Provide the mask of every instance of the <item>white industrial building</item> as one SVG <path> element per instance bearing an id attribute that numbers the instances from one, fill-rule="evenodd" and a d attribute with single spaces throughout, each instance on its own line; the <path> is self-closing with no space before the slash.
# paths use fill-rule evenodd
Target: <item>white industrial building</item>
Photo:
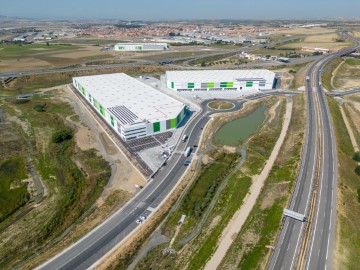
<path id="1" fill-rule="evenodd" d="M 270 70 L 208 70 L 186 71 L 166 71 L 166 83 L 167 87 L 177 92 L 188 91 L 192 92 L 201 91 L 229 91 L 262 90 L 272 89 L 274 87 L 275 73 Z"/>
<path id="2" fill-rule="evenodd" d="M 117 51 L 153 51 L 164 50 L 168 49 L 168 47 L 167 43 L 119 43 L 115 45 L 114 46 L 114 50 Z"/>
<path id="3" fill-rule="evenodd" d="M 184 104 L 129 76 L 123 73 L 78 77 L 73 77 L 73 86 L 79 91 L 86 100 L 98 113 L 125 141 L 150 135 L 156 134 L 170 130 L 175 129 L 185 116 L 185 108 Z"/>

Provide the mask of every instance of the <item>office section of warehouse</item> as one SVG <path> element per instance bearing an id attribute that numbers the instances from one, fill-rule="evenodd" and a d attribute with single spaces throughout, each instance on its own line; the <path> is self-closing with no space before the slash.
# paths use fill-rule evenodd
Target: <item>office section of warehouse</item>
<path id="1" fill-rule="evenodd" d="M 73 85 L 81 94 L 85 99 L 110 126 L 125 140 L 129 140 L 159 133 L 175 129 L 185 116 L 185 105 L 182 103 L 123 73 L 110 74 L 78 77 L 73 77 Z"/>
<path id="2" fill-rule="evenodd" d="M 170 89 L 172 89 L 178 92 L 186 91 L 190 91 L 194 92 L 199 91 L 225 91 L 260 90 L 266 90 L 274 88 L 275 78 L 275 73 L 269 70 L 261 69 L 255 70 L 207 70 L 185 71 L 166 71 L 166 86 Z"/>
<path id="3" fill-rule="evenodd" d="M 151 51 L 166 50 L 169 48 L 168 47 L 167 43 L 119 43 L 114 45 L 114 50 L 116 51 L 120 51 L 124 52 L 129 51 Z"/>

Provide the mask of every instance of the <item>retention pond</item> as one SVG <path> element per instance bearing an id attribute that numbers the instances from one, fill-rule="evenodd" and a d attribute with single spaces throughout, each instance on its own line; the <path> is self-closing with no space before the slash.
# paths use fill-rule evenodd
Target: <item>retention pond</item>
<path id="1" fill-rule="evenodd" d="M 266 106 L 261 106 L 254 111 L 254 112 L 247 116 L 242 117 L 225 124 L 218 130 L 214 137 L 215 142 L 219 144 L 233 146 L 239 146 L 243 142 L 247 140 L 249 136 L 256 132 L 257 128 L 262 124 L 265 118 L 265 114 Z"/>

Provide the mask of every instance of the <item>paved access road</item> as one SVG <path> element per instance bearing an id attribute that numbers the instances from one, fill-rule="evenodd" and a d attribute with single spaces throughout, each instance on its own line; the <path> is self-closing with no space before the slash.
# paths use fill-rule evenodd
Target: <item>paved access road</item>
<path id="1" fill-rule="evenodd" d="M 306 81 L 307 101 L 307 125 L 306 138 L 302 160 L 292 200 L 290 205 L 290 209 L 302 213 L 307 214 L 311 196 L 311 189 L 315 175 L 315 167 L 317 162 L 321 159 L 320 176 L 320 187 L 316 212 L 314 219 L 308 221 L 313 223 L 314 229 L 310 243 L 310 248 L 305 264 L 306 269 L 324 269 L 331 268 L 331 261 L 333 250 L 335 232 L 336 210 L 336 191 L 337 171 L 336 146 L 333 128 L 330 113 L 324 92 L 320 84 L 320 72 L 326 63 L 335 57 L 345 55 L 353 51 L 360 46 L 358 43 L 355 47 L 325 56 L 312 64 L 307 73 L 310 79 Z M 269 269 L 294 269 L 296 263 L 298 259 L 299 248 L 302 238 L 303 229 L 305 224 L 290 218 L 286 218 L 276 247 L 269 264 Z M 320 148 L 318 142 L 319 131 L 322 144 Z M 317 105 L 320 110 L 315 110 Z M 341 33 L 347 35 L 346 31 Z M 319 116 L 319 124 L 317 120 Z"/>

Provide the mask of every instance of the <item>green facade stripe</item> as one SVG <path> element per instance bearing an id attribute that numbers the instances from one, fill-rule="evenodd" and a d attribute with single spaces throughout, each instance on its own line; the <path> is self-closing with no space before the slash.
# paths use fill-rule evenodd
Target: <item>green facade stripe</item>
<path id="1" fill-rule="evenodd" d="M 171 119 L 170 122 L 170 128 L 176 128 L 177 123 L 177 119 L 175 118 L 176 119 Z"/>
<path id="2" fill-rule="evenodd" d="M 102 114 L 105 118 L 105 112 L 104 108 L 100 105 L 100 110 L 101 116 Z"/>
<path id="3" fill-rule="evenodd" d="M 227 87 L 233 87 L 234 83 L 232 82 L 228 82 L 227 85 Z"/>
<path id="4" fill-rule="evenodd" d="M 154 122 L 153 125 L 153 132 L 159 132 L 160 130 L 160 122 Z"/>
<path id="5" fill-rule="evenodd" d="M 94 98 L 94 104 L 95 108 L 99 110 L 100 106 L 99 108 L 99 104 Z"/>
<path id="6" fill-rule="evenodd" d="M 246 82 L 246 87 L 252 87 L 253 86 L 253 82 Z"/>
<path id="7" fill-rule="evenodd" d="M 194 88 L 195 87 L 195 83 L 188 83 L 188 88 Z"/>
<path id="8" fill-rule="evenodd" d="M 215 87 L 215 83 L 213 82 L 209 82 L 208 84 L 207 82 L 207 87 L 210 88 L 214 88 Z"/>
<path id="9" fill-rule="evenodd" d="M 174 89 L 174 82 L 171 82 L 171 88 Z"/>
<path id="10" fill-rule="evenodd" d="M 114 128 L 115 125 L 114 120 L 114 118 L 111 114 L 110 117 L 111 124 Z"/>

